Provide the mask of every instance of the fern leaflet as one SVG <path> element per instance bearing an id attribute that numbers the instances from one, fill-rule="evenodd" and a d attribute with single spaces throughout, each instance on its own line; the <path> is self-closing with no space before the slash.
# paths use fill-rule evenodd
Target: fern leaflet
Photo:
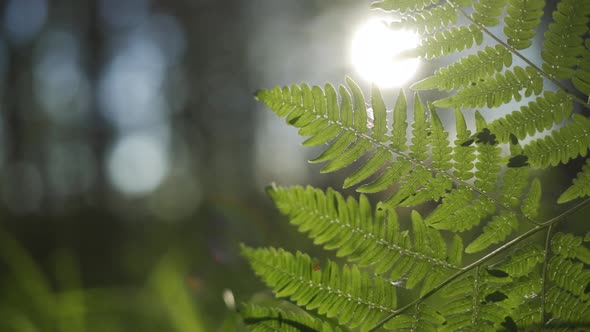
<path id="1" fill-rule="evenodd" d="M 533 168 L 545 168 L 549 166 L 554 166 L 560 163 L 565 163 L 569 160 L 578 156 L 586 156 L 590 143 L 590 119 L 580 115 L 574 114 L 571 121 L 567 122 L 565 126 L 545 137 L 540 139 L 534 140 L 524 147 L 524 154 L 528 157 L 528 161 Z"/>
<path id="2" fill-rule="evenodd" d="M 410 11 L 420 11 L 426 7 L 430 5 L 438 3 L 441 0 L 382 0 L 371 3 L 371 7 L 375 9 L 379 9 L 389 11 L 397 11 L 403 13 Z"/>
<path id="3" fill-rule="evenodd" d="M 433 76 L 427 78 L 413 84 L 410 88 L 414 90 L 426 90 L 438 88 L 440 90 L 444 90 L 449 91 L 467 86 L 482 79 L 501 71 L 505 67 L 511 66 L 512 62 L 512 55 L 507 49 L 497 44 L 495 47 L 486 46 L 484 50 L 479 51 L 475 54 L 471 54 L 448 66 L 438 69 Z"/>
<path id="4" fill-rule="evenodd" d="M 318 313 L 330 317 L 336 317 L 340 324 L 345 324 L 353 328 L 362 325 L 362 331 L 366 330 L 383 318 L 385 314 L 393 312 L 396 305 L 396 295 L 395 288 L 382 278 L 374 277 L 360 271 L 356 265 L 350 267 L 346 265 L 341 269 L 336 263 L 328 261 L 325 266 L 318 268 L 310 256 L 298 252 L 294 255 L 281 249 L 254 249 L 243 246 L 242 253 L 249 261 L 253 269 L 273 290 L 278 297 L 288 297 L 296 303 L 310 310 L 317 309 Z"/>
<path id="5" fill-rule="evenodd" d="M 474 25 L 467 26 L 453 27 L 446 30 L 437 32 L 433 35 L 424 38 L 421 44 L 417 48 L 403 52 L 401 56 L 419 57 L 429 59 L 441 57 L 470 48 L 475 45 L 480 45 L 483 41 L 483 35 L 480 29 Z"/>
<path id="6" fill-rule="evenodd" d="M 584 49 L 582 41 L 582 36 L 586 34 L 588 30 L 588 23 L 590 12 L 590 3 L 585 0 L 561 0 L 557 6 L 557 10 L 553 12 L 553 16 L 554 22 L 550 24 L 545 36 L 544 48 L 541 54 L 544 61 L 543 66 L 544 70 L 555 77 L 564 79 L 573 77 L 574 72 L 573 67 L 577 65 L 579 56 L 581 55 Z"/>
<path id="7" fill-rule="evenodd" d="M 438 231 L 426 228 L 421 216 L 416 211 L 412 213 L 414 244 L 408 234 L 400 232 L 397 215 L 393 210 L 380 206 L 373 212 L 366 197 L 362 194 L 358 202 L 352 198 L 345 199 L 338 193 L 330 189 L 325 193 L 319 189 L 297 187 L 287 188 L 275 186 L 269 189 L 269 194 L 282 213 L 288 215 L 291 223 L 299 227 L 300 232 L 308 232 L 315 244 L 321 245 L 330 250 L 337 249 L 337 256 L 345 257 L 361 266 L 373 265 L 377 274 L 389 272 L 391 280 L 407 277 L 406 287 L 412 288 L 424 279 L 423 292 L 459 266 L 461 258 L 454 252 L 448 251 Z"/>
<path id="8" fill-rule="evenodd" d="M 541 21 L 545 4 L 545 0 L 509 0 L 509 5 L 507 9 L 507 15 L 504 20 L 506 24 L 503 30 L 508 38 L 507 42 L 511 46 L 519 50 L 526 49 L 532 45 L 532 38 L 536 35 L 536 30 Z"/>
<path id="9" fill-rule="evenodd" d="M 521 92 L 524 89 L 524 96 L 528 97 L 532 95 L 537 95 L 541 93 L 543 88 L 543 80 L 541 75 L 534 69 L 530 67 L 523 68 L 519 67 L 514 67 L 512 71 L 507 71 L 502 74 L 498 73 L 492 78 L 485 79 L 481 82 L 458 91 L 456 95 L 433 102 L 435 106 L 440 107 L 452 108 L 481 107 L 486 106 L 490 108 L 497 107 L 509 102 L 513 99 L 520 101 L 522 97 Z"/>
<path id="10" fill-rule="evenodd" d="M 291 310 L 285 310 L 280 308 L 250 304 L 243 304 L 239 310 L 243 320 L 244 324 L 248 327 L 251 332 L 276 332 L 280 331 L 289 332 L 342 332 L 346 330 L 334 326 L 320 319 L 314 317 L 304 312 L 299 312 Z"/>
<path id="11" fill-rule="evenodd" d="M 558 200 L 558 203 L 565 203 L 577 198 L 586 196 L 590 195 L 590 159 L 588 159 L 582 169 L 577 175 L 575 179 L 573 179 L 573 184 L 565 192 L 561 194 Z"/>
<path id="12" fill-rule="evenodd" d="M 545 91 L 545 93 L 534 101 L 530 102 L 527 106 L 522 106 L 519 111 L 514 111 L 502 118 L 497 119 L 492 122 L 489 127 L 491 132 L 495 134 L 500 142 L 508 142 L 511 134 L 515 135 L 519 139 L 523 139 L 527 137 L 551 128 L 555 124 L 557 124 L 570 117 L 573 110 L 573 102 L 565 92 L 559 91 L 555 93 L 550 91 Z"/>
<path id="13" fill-rule="evenodd" d="M 489 27 L 498 25 L 501 21 L 497 18 L 503 13 L 503 7 L 506 7 L 507 0 L 480 0 L 473 4 L 474 13 L 472 14 L 472 18 L 477 22 L 485 26 Z"/>

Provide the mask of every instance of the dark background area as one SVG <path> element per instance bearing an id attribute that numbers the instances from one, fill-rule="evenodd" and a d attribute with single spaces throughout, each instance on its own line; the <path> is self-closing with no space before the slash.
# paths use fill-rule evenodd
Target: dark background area
<path id="1" fill-rule="evenodd" d="M 125 290 L 133 293 L 146 287 L 163 257 L 174 262 L 178 279 L 201 315 L 204 330 L 219 327 L 228 310 L 223 300 L 223 290 L 232 290 L 238 303 L 262 288 L 239 255 L 239 242 L 301 247 L 301 238 L 278 216 L 264 192 L 264 186 L 275 180 L 285 183 L 330 185 L 330 177 L 318 177 L 316 170 L 305 163 L 310 154 L 299 147 L 298 135 L 255 101 L 252 94 L 259 88 L 301 81 L 316 83 L 342 80 L 344 73 L 352 71 L 345 55 L 354 23 L 363 19 L 359 13 L 368 15 L 367 3 L 353 1 L 123 0 L 9 0 L 0 2 L 0 223 L 2 247 L 0 309 L 11 319 L 21 314 L 45 332 L 53 329 L 42 313 L 30 308 L 34 295 L 25 291 L 35 279 L 15 267 L 21 258 L 7 247 L 15 239 L 34 260 L 51 290 L 57 293 L 72 288 Z M 64 252 L 70 258 L 80 280 L 74 285 L 59 283 L 58 261 Z M 146 330 L 135 315 L 113 309 L 103 314 L 120 321 L 121 330 Z M 162 308 L 135 311 L 158 315 Z M 152 326 L 156 330 L 163 318 Z"/>

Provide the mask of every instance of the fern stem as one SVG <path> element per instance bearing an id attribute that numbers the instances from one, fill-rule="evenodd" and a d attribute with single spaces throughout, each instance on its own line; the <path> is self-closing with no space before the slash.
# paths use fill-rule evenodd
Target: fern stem
<path id="1" fill-rule="evenodd" d="M 448 0 L 446 2 L 450 4 L 453 8 L 457 10 L 468 20 L 493 39 L 512 53 L 524 61 L 528 65 L 536 70 L 540 74 L 553 83 L 571 97 L 575 101 L 584 107 L 590 110 L 590 96 L 589 98 L 589 102 L 587 102 L 577 96 L 573 93 L 564 85 L 540 67 L 531 61 L 517 50 L 502 40 L 490 31 L 484 26 L 475 20 L 466 13 L 462 8 L 458 7 L 450 1 Z"/>
<path id="2" fill-rule="evenodd" d="M 484 263 L 497 255 L 509 249 L 523 240 L 547 228 L 551 229 L 555 225 L 570 215 L 589 205 L 590 205 L 590 197 L 579 204 L 539 225 L 518 236 L 500 247 L 499 247 L 476 261 L 464 267 L 458 272 L 454 274 L 420 297 L 404 306 L 396 310 L 385 318 L 370 330 L 367 332 L 374 332 L 390 320 L 422 302 L 439 291 L 441 289 L 463 275 L 475 268 L 477 268 Z"/>
<path id="3" fill-rule="evenodd" d="M 554 224 L 550 224 L 548 227 L 545 241 L 544 254 L 544 259 L 542 273 L 542 278 L 541 301 L 541 331 L 544 331 L 545 321 L 545 306 L 546 296 L 547 274 L 548 264 L 549 250 L 551 235 L 553 228 Z"/>

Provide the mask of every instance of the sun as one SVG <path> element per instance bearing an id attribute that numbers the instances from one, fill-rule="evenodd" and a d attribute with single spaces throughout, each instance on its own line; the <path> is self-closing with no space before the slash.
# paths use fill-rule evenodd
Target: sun
<path id="1" fill-rule="evenodd" d="M 411 59 L 396 60 L 394 56 L 403 51 L 417 47 L 419 42 L 418 36 L 413 32 L 402 30 L 394 30 L 389 28 L 383 21 L 377 19 L 373 19 L 368 22 L 360 26 L 353 38 L 352 45 L 352 62 L 361 76 L 365 79 L 378 85 L 383 88 L 387 88 L 399 86 L 408 81 L 415 73 L 419 65 L 419 60 L 415 58 Z"/>

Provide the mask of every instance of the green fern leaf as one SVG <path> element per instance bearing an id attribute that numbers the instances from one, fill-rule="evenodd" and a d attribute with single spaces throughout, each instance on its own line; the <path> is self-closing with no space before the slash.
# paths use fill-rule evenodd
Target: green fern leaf
<path id="1" fill-rule="evenodd" d="M 410 156 L 417 161 L 425 161 L 428 157 L 428 149 L 430 141 L 429 131 L 430 131 L 428 120 L 428 115 L 424 105 L 417 94 L 415 94 L 414 103 L 414 120 L 412 124 L 412 132 L 413 136 L 412 141 L 412 145 L 410 145 Z"/>
<path id="2" fill-rule="evenodd" d="M 495 211 L 496 207 L 493 201 L 487 198 L 479 198 L 459 207 L 458 209 L 453 211 L 445 218 L 437 222 L 430 224 L 433 228 L 444 230 L 449 230 L 455 232 L 462 232 L 470 229 L 477 225 L 485 218 L 490 215 Z M 455 201 L 451 201 L 441 209 L 450 210 L 450 207 L 458 203 Z M 445 204 L 445 200 L 443 198 L 443 203 L 432 213 L 437 212 L 438 209 Z M 444 215 L 442 212 L 440 215 Z"/>
<path id="3" fill-rule="evenodd" d="M 542 68 L 551 75 L 561 79 L 571 78 L 574 73 L 573 67 L 578 64 L 578 57 L 582 55 L 584 49 L 582 38 L 588 31 L 588 17 L 590 14 L 590 3 L 585 0 L 561 0 L 556 9 L 553 13 L 554 22 L 550 24 L 548 29 L 545 34 L 544 48 L 541 54 L 544 61 Z"/>
<path id="4" fill-rule="evenodd" d="M 454 52 L 459 52 L 469 48 L 475 45 L 480 45 L 483 41 L 483 35 L 480 29 L 474 25 L 467 26 L 453 27 L 447 30 L 440 31 L 431 36 L 425 37 L 422 41 L 421 45 L 415 49 L 404 52 L 399 56 L 422 57 L 420 58 L 432 59 L 448 55 Z"/>
<path id="5" fill-rule="evenodd" d="M 585 291 L 590 281 L 590 270 L 584 268 L 584 264 L 580 263 L 575 263 L 567 259 L 564 259 L 563 256 L 554 256 L 549 260 L 547 273 L 550 280 L 563 289 L 585 301 L 590 300 L 590 294 L 586 293 Z"/>
<path id="6" fill-rule="evenodd" d="M 514 214 L 503 212 L 494 216 L 490 222 L 484 227 L 483 233 L 467 246 L 465 250 L 466 253 L 475 253 L 485 249 L 491 245 L 502 241 L 515 230 L 518 228 L 518 220 Z"/>
<path id="7" fill-rule="evenodd" d="M 317 309 L 318 313 L 330 317 L 336 317 L 339 323 L 353 328 L 361 325 L 364 332 L 381 320 L 385 315 L 393 312 L 396 305 L 396 295 L 395 288 L 382 278 L 374 277 L 360 271 L 356 265 L 339 268 L 336 263 L 329 261 L 324 266 L 320 267 L 308 255 L 298 252 L 294 255 L 281 249 L 268 248 L 264 249 L 254 249 L 243 246 L 242 253 L 248 260 L 256 274 L 260 276 L 267 285 L 272 288 L 277 297 L 288 297 L 298 305 L 310 310 Z"/>
<path id="8" fill-rule="evenodd" d="M 548 313 L 552 314 L 554 320 L 558 320 L 566 322 L 575 326 L 578 326 L 590 323 L 590 303 L 586 301 L 581 301 L 580 298 L 566 291 L 559 289 L 559 287 L 552 287 L 545 293 L 546 304 L 545 308 Z"/>
<path id="9" fill-rule="evenodd" d="M 421 305 L 414 310 L 413 314 L 398 315 L 384 325 L 384 329 L 395 331 L 427 332 L 436 330 L 444 321 L 444 317 L 432 308 L 426 305 Z"/>
<path id="10" fill-rule="evenodd" d="M 343 187 L 346 188 L 356 185 L 362 182 L 374 174 L 386 164 L 392 158 L 391 153 L 384 148 L 378 148 L 376 151 L 363 166 L 359 168 L 352 174 L 345 179 Z"/>
<path id="11" fill-rule="evenodd" d="M 280 308 L 250 304 L 242 304 L 239 309 L 240 316 L 245 324 L 251 332 L 274 332 L 278 331 L 287 332 L 299 332 L 306 331 L 310 332 L 314 331 L 319 332 L 339 332 L 344 330 L 318 318 L 312 316 L 302 311 L 285 310 Z"/>
<path id="12" fill-rule="evenodd" d="M 533 273 L 529 276 L 522 276 L 518 278 L 513 278 L 511 282 L 501 286 L 498 291 L 506 296 L 506 299 L 498 303 L 498 304 L 511 311 L 517 308 L 529 299 L 538 297 L 542 290 L 543 281 L 538 273 Z"/>
<path id="13" fill-rule="evenodd" d="M 403 89 L 401 89 L 393 111 L 394 115 L 393 126 L 391 136 L 391 142 L 390 146 L 397 151 L 403 152 L 407 150 L 407 129 L 408 125 L 407 120 L 407 101 L 406 96 Z"/>
<path id="14" fill-rule="evenodd" d="M 456 108 L 479 107 L 486 106 L 490 108 L 497 107 L 514 100 L 520 101 L 522 97 L 522 90 L 524 90 L 524 96 L 528 97 L 534 94 L 537 95 L 541 93 L 543 88 L 543 81 L 542 77 L 536 70 L 531 67 L 522 68 L 514 66 L 513 71 L 507 71 L 497 74 L 492 78 L 487 78 L 481 82 L 458 91 L 456 95 L 433 102 L 436 107 Z"/>
<path id="15" fill-rule="evenodd" d="M 524 191 L 528 184 L 528 180 L 530 171 L 530 168 L 525 166 L 526 167 L 508 168 L 505 172 L 500 189 L 501 197 L 501 201 L 514 208 L 520 205 L 521 201 L 521 196 L 523 195 Z"/>
<path id="16" fill-rule="evenodd" d="M 531 183 L 527 194 L 525 198 L 522 203 L 521 208 L 522 213 L 527 217 L 533 219 L 537 217 L 540 206 L 541 196 L 542 193 L 541 188 L 541 183 L 539 179 L 535 178 Z"/>
<path id="17" fill-rule="evenodd" d="M 590 40 L 586 40 L 585 44 L 585 48 L 582 55 L 579 59 L 578 65 L 572 79 L 572 82 L 575 87 L 585 95 L 590 96 Z"/>
<path id="18" fill-rule="evenodd" d="M 542 305 L 540 300 L 537 296 L 537 298 L 533 298 L 522 303 L 517 307 L 513 309 L 510 316 L 513 320 L 517 328 L 517 331 L 524 331 L 531 332 L 540 330 L 542 315 Z"/>
<path id="19" fill-rule="evenodd" d="M 582 238 L 571 234 L 558 233 L 553 236 L 551 243 L 551 249 L 554 254 L 562 256 L 566 258 L 578 259 L 584 263 L 590 265 L 590 249 L 582 245 Z"/>
<path id="20" fill-rule="evenodd" d="M 590 195 L 590 159 L 588 159 L 582 169 L 577 175 L 572 184 L 565 192 L 561 194 L 557 202 L 560 204 L 568 202 L 577 198 L 584 197 Z"/>
<path id="21" fill-rule="evenodd" d="M 518 50 L 526 49 L 532 45 L 532 38 L 536 35 L 536 30 L 541 21 L 545 4 L 545 0 L 509 0 L 509 5 L 507 9 L 507 15 L 504 19 L 505 25 L 503 30 L 508 38 L 508 44 Z"/>
<path id="22" fill-rule="evenodd" d="M 470 140 L 471 132 L 467 128 L 463 114 L 460 110 L 456 109 L 455 112 L 457 134 L 456 135 L 455 146 L 453 150 L 453 158 L 455 171 L 452 173 L 458 178 L 465 181 L 471 179 L 475 174 L 471 171 L 474 167 L 474 162 L 476 158 L 475 153 L 475 148 L 470 144 L 464 145 Z"/>
<path id="23" fill-rule="evenodd" d="M 538 264 L 543 262 L 544 258 L 544 252 L 538 245 L 531 244 L 518 248 L 510 254 L 508 258 L 504 260 L 497 265 L 493 267 L 493 269 L 505 272 L 512 277 L 520 277 L 528 275 Z"/>
<path id="24" fill-rule="evenodd" d="M 449 1 L 443 4 L 432 7 L 419 12 L 411 13 L 403 16 L 400 21 L 395 21 L 390 23 L 390 27 L 393 29 L 406 30 L 414 30 L 421 34 L 430 33 L 457 22 L 457 10 L 454 6 L 465 6 L 472 2 L 471 0 Z"/>
<path id="25" fill-rule="evenodd" d="M 447 297 L 447 302 L 440 310 L 446 319 L 446 324 L 441 327 L 440 331 L 497 331 L 499 326 L 498 322 L 502 322 L 508 311 L 496 303 L 492 302 L 486 302 L 485 297 L 490 293 L 493 288 L 494 282 L 488 279 L 481 273 L 477 273 L 475 277 L 471 276 L 457 280 L 443 289 L 443 296 Z"/>
<path id="26" fill-rule="evenodd" d="M 389 166 L 378 178 L 371 182 L 363 185 L 357 188 L 357 192 L 362 193 L 375 193 L 383 191 L 389 188 L 392 184 L 400 179 L 411 171 L 412 171 L 412 163 L 405 159 L 400 158 Z"/>
<path id="27" fill-rule="evenodd" d="M 362 266 L 373 265 L 376 273 L 381 274 L 390 271 L 391 278 L 396 280 L 402 277 L 407 277 L 406 287 L 411 288 L 427 277 L 427 272 L 431 275 L 446 276 L 452 270 L 458 267 L 448 262 L 452 261 L 456 263 L 462 258 L 446 250 L 440 250 L 441 242 L 434 230 L 427 230 L 421 216 L 416 212 L 412 213 L 412 221 L 414 233 L 414 243 L 412 245 L 410 235 L 400 232 L 396 213 L 381 204 L 373 213 L 366 197 L 362 194 L 358 202 L 352 198 L 345 199 L 337 192 L 329 190 L 325 193 L 318 189 L 297 187 L 288 188 L 273 186 L 268 191 L 279 210 L 290 218 L 290 222 L 299 227 L 300 232 L 308 232 L 315 244 L 322 245 L 329 250 L 337 249 L 337 256 L 346 257 Z"/>
<path id="28" fill-rule="evenodd" d="M 495 139 L 495 135 L 489 133 L 489 130 L 485 129 L 480 131 L 480 134 L 477 135 L 476 147 L 478 155 L 476 165 L 475 180 L 474 182 L 475 186 L 484 191 L 491 192 L 496 188 L 496 183 L 499 176 L 499 172 L 501 168 L 501 148 L 498 147 Z M 483 121 L 485 124 L 485 121 L 478 111 L 476 113 L 476 120 Z"/>
<path id="29" fill-rule="evenodd" d="M 474 12 L 471 17 L 478 23 L 489 27 L 498 25 L 501 21 L 497 18 L 503 13 L 503 8 L 506 6 L 507 0 L 480 0 L 473 5 Z"/>
<path id="30" fill-rule="evenodd" d="M 399 12 L 404 13 L 408 11 L 420 11 L 426 7 L 439 2 L 441 0 L 382 0 L 380 1 L 376 1 L 371 4 L 371 8 L 375 9 L 379 9 L 387 11 L 395 11 Z"/>
<path id="31" fill-rule="evenodd" d="M 451 160 L 453 155 L 452 154 L 453 149 L 450 145 L 448 138 L 449 134 L 444 128 L 441 121 L 436 112 L 431 112 L 431 135 L 430 135 L 432 143 L 432 166 L 439 170 L 444 171 L 449 170 L 452 166 Z"/>
<path id="32" fill-rule="evenodd" d="M 571 121 L 567 122 L 565 126 L 560 129 L 541 139 L 534 140 L 524 147 L 524 154 L 528 157 L 528 161 L 533 168 L 545 168 L 549 166 L 554 166 L 560 163 L 565 163 L 569 160 L 578 156 L 586 156 L 590 145 L 590 119 L 580 115 L 574 114 Z"/>
<path id="33" fill-rule="evenodd" d="M 510 135 L 513 134 L 519 139 L 523 139 L 528 136 L 532 136 L 539 132 L 552 128 L 554 124 L 557 124 L 570 117 L 573 110 L 573 103 L 569 96 L 563 91 L 553 92 L 545 91 L 544 95 L 529 103 L 528 106 L 522 106 L 519 111 L 514 111 L 502 118 L 494 120 L 490 125 L 490 131 L 496 135 L 499 141 L 504 143 L 509 141 Z"/>
<path id="34" fill-rule="evenodd" d="M 475 82 L 499 72 L 505 67 L 511 66 L 512 62 L 512 54 L 503 46 L 497 45 L 494 47 L 486 46 L 484 50 L 480 50 L 475 54 L 471 54 L 448 66 L 438 69 L 433 76 L 427 78 L 413 84 L 409 89 L 418 90 L 425 90 L 436 89 L 449 91 L 454 90 L 470 85 Z"/>
<path id="35" fill-rule="evenodd" d="M 377 86 L 373 83 L 371 91 L 371 101 L 372 105 L 371 112 L 373 116 L 369 117 L 373 119 L 372 124 L 373 131 L 372 134 L 373 138 L 380 142 L 384 142 L 388 140 L 386 136 L 387 130 L 387 120 L 386 107 L 384 102 L 380 91 Z"/>

